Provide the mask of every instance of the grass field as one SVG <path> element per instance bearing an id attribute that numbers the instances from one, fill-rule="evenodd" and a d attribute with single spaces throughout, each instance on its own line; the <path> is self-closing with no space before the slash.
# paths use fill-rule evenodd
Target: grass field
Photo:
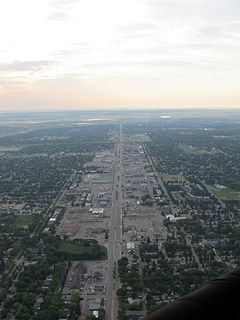
<path id="1" fill-rule="evenodd" d="M 8 155 L 8 158 L 11 159 L 20 159 L 33 158 L 42 157 L 42 155 L 38 154 L 22 154 L 20 155 Z"/>
<path id="2" fill-rule="evenodd" d="M 33 217 L 30 215 L 18 215 L 20 216 L 12 215 L 9 215 L 5 216 L 1 216 L 0 218 L 0 222 L 1 224 L 5 224 L 8 229 L 11 230 L 18 230 L 23 228 L 27 228 L 31 225 L 33 221 Z"/>
<path id="3" fill-rule="evenodd" d="M 26 228 L 31 225 L 33 220 L 32 216 L 27 215 L 23 215 L 23 216 L 16 217 L 16 218 L 12 225 L 13 228 L 16 229 Z"/>
<path id="4" fill-rule="evenodd" d="M 5 152 L 18 151 L 22 149 L 22 147 L 18 146 L 20 147 L 12 146 L 0 146 L 0 152 Z"/>
<path id="5" fill-rule="evenodd" d="M 162 174 L 164 175 L 160 175 L 163 180 L 168 181 L 180 180 L 184 180 L 184 177 L 181 175 L 174 175 Z"/>
<path id="6" fill-rule="evenodd" d="M 76 243 L 65 240 L 61 240 L 58 250 L 61 252 L 69 254 L 74 254 L 78 255 L 79 254 L 83 254 L 87 253 L 94 254 L 94 251 L 99 250 L 101 253 L 102 251 L 103 256 L 107 257 L 107 251 L 105 247 L 101 246 L 93 246 L 87 245 L 87 246 L 80 243 Z"/>
<path id="7" fill-rule="evenodd" d="M 74 243 L 68 241 L 62 240 L 59 247 L 59 251 L 66 252 L 70 254 L 81 254 L 85 252 L 87 250 L 89 250 L 90 249 L 82 246 L 82 245 Z"/>
<path id="8" fill-rule="evenodd" d="M 228 188 L 224 188 L 226 189 L 212 189 L 212 192 L 219 198 L 223 199 L 234 200 L 234 199 L 239 200 L 240 198 L 240 192 L 235 191 Z"/>
<path id="9" fill-rule="evenodd" d="M 214 153 L 206 150 L 200 150 L 195 148 L 191 146 L 185 146 L 181 148 L 183 149 L 185 153 L 198 155 L 205 154 L 212 154 Z"/>
<path id="10" fill-rule="evenodd" d="M 61 199 L 61 201 L 68 202 L 75 202 L 77 200 L 78 196 L 76 195 L 64 195 Z"/>

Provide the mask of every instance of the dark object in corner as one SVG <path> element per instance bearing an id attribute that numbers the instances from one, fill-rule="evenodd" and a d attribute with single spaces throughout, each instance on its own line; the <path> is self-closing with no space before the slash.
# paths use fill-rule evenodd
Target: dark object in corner
<path id="1" fill-rule="evenodd" d="M 219 319 L 231 320 L 240 319 L 240 266 L 230 272 L 223 275 L 210 283 L 195 291 L 166 306 L 146 317 L 142 320 L 193 320 L 200 319 L 204 320 L 209 319 L 214 320 Z"/>

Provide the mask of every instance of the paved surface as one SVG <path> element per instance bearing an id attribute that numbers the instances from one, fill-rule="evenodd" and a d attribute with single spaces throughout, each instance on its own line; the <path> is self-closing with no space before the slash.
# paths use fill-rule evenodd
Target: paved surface
<path id="1" fill-rule="evenodd" d="M 114 162 L 113 181 L 112 209 L 112 213 L 110 223 L 109 233 L 108 250 L 108 277 L 106 297 L 106 320 L 113 320 L 117 319 L 118 300 L 116 292 L 119 287 L 119 284 L 117 274 L 114 278 L 114 268 L 117 273 L 117 262 L 121 257 L 121 248 L 122 226 L 121 209 L 122 211 L 122 150 L 123 144 L 122 125 L 120 125 L 120 137 L 115 156 Z"/>

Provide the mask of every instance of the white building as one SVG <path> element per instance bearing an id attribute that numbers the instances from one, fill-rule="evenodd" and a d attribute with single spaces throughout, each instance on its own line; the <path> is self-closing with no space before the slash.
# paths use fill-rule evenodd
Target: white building
<path id="1" fill-rule="evenodd" d="M 180 217 L 176 217 L 173 215 L 167 215 L 166 218 L 167 216 L 167 220 L 168 218 L 170 222 L 175 222 L 179 220 L 183 220 L 188 218 L 184 216 Z"/>

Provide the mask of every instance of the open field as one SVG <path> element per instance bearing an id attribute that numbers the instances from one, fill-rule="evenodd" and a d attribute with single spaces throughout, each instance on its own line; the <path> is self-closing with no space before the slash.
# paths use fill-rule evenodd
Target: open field
<path id="1" fill-rule="evenodd" d="M 213 154 L 213 152 L 201 149 L 202 150 L 198 149 L 197 149 L 191 146 L 183 146 L 182 149 L 183 149 L 185 153 L 198 155 L 205 154 Z"/>
<path id="2" fill-rule="evenodd" d="M 60 243 L 58 250 L 61 253 L 69 255 L 84 255 L 88 254 L 94 256 L 97 252 L 101 257 L 106 258 L 107 258 L 107 250 L 105 247 L 101 246 L 95 246 L 97 245 L 91 246 L 89 242 L 89 245 L 85 244 L 87 243 L 75 242 L 71 242 L 66 240 L 62 240 Z"/>
<path id="3" fill-rule="evenodd" d="M 22 149 L 22 147 L 18 146 L 19 147 L 15 146 L 0 146 L 0 153 L 3 152 L 5 152 L 18 151 Z"/>
<path id="4" fill-rule="evenodd" d="M 17 216 L 13 215 L 8 215 L 6 216 L 1 216 L 0 218 L 0 222 L 1 224 L 5 224 L 10 230 L 18 230 L 23 228 L 27 228 L 31 225 L 33 221 L 33 217 L 30 215 L 21 215 Z"/>
<path id="5" fill-rule="evenodd" d="M 43 155 L 41 154 L 23 154 L 13 155 L 11 154 L 7 156 L 7 158 L 12 159 L 21 159 L 32 158 L 43 157 Z"/>
<path id="6" fill-rule="evenodd" d="M 240 198 L 240 192 L 235 191 L 227 188 L 223 189 L 212 189 L 212 191 L 218 198 L 232 200 L 236 200 L 234 199 L 239 200 Z"/>
<path id="7" fill-rule="evenodd" d="M 23 215 L 23 216 L 16 217 L 15 221 L 13 222 L 12 226 L 14 229 L 18 229 L 25 228 L 31 225 L 33 220 L 32 216 L 27 215 Z"/>
<path id="8" fill-rule="evenodd" d="M 59 247 L 59 251 L 66 252 L 70 254 L 81 254 L 85 252 L 90 250 L 92 248 L 86 247 L 83 246 L 83 245 L 63 240 L 63 242 L 62 240 Z"/>
<path id="9" fill-rule="evenodd" d="M 180 180 L 184 180 L 184 177 L 181 175 L 175 175 L 164 174 L 160 175 L 163 180 L 166 181 L 171 181 Z"/>
<path id="10" fill-rule="evenodd" d="M 68 202 L 75 202 L 77 200 L 78 196 L 76 195 L 64 195 L 61 199 L 61 201 Z"/>

